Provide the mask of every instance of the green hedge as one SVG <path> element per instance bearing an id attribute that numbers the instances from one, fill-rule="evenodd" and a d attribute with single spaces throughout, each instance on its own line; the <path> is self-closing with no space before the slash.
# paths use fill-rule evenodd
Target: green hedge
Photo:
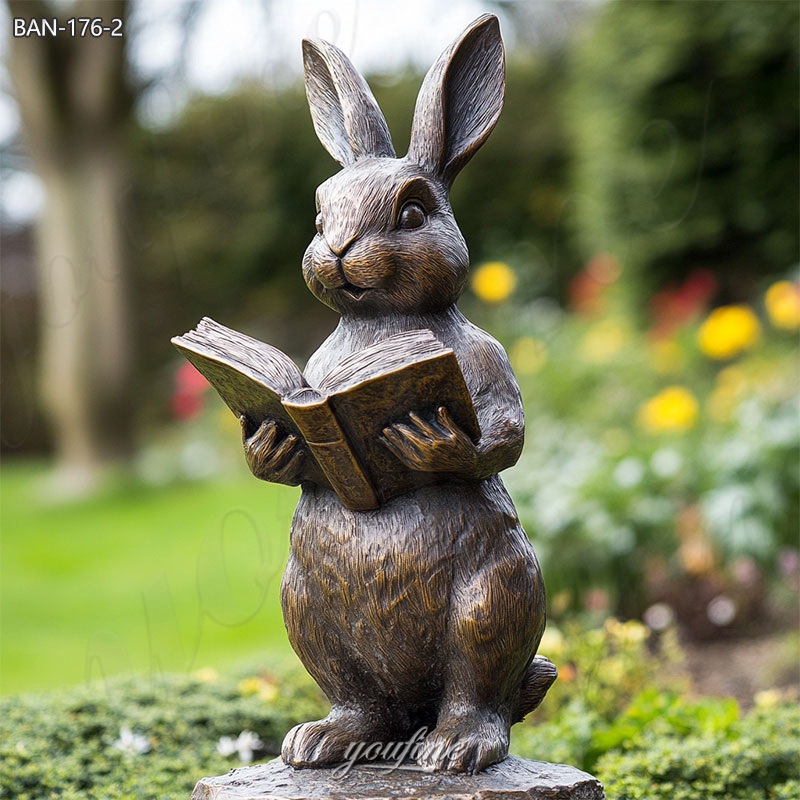
<path id="1" fill-rule="evenodd" d="M 22 696 L 0 700 L 0 800 L 187 800 L 196 781 L 203 776 L 222 774 L 248 760 L 266 760 L 276 754 L 285 731 L 300 721 L 316 718 L 325 712 L 324 700 L 306 676 L 278 681 L 264 674 L 241 681 L 179 677 L 110 680 L 104 685 L 38 695 Z M 800 750 L 800 706 L 791 703 L 760 709 L 741 719 L 735 701 L 709 698 L 689 702 L 670 692 L 652 688 L 643 690 L 610 720 L 583 702 L 585 693 L 573 683 L 575 698 L 566 702 L 556 692 L 549 714 L 515 728 L 515 753 L 528 758 L 566 761 L 593 771 L 605 784 L 609 800 L 786 800 L 799 796 L 800 772 L 796 755 Z M 231 743 L 246 730 L 260 741 L 249 755 L 237 754 Z"/>
<path id="2" fill-rule="evenodd" d="M 681 737 L 675 730 L 665 736 L 656 728 L 639 738 L 628 748 L 607 753 L 597 764 L 597 772 L 605 784 L 608 797 L 617 800 L 794 800 L 800 796 L 800 713 L 796 705 L 760 709 L 725 730 Z"/>
<path id="3" fill-rule="evenodd" d="M 266 703 L 262 693 L 249 693 L 234 681 L 220 680 L 205 683 L 195 678 L 169 677 L 154 681 L 143 679 L 111 680 L 104 686 L 0 700 L 0 797 L 4 800 L 171 800 L 187 800 L 196 781 L 206 775 L 222 774 L 241 764 L 236 755 L 222 756 L 216 746 L 223 737 L 237 738 L 242 731 L 253 731 L 264 745 L 253 753 L 256 759 L 266 759 L 278 752 L 282 738 L 290 726 L 325 713 L 323 700 L 308 680 L 274 683 L 262 679 L 262 687 L 275 687 L 275 697 Z M 137 737 L 128 749 L 121 746 L 123 727 Z"/>

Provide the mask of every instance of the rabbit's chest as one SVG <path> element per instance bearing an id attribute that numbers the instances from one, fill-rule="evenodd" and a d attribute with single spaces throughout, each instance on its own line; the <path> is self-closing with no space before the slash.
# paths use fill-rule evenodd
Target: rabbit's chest
<path id="1" fill-rule="evenodd" d="M 458 548 L 465 525 L 461 513 L 456 509 L 432 511 L 427 492 L 410 493 L 371 512 L 355 512 L 344 507 L 332 492 L 314 486 L 304 490 L 294 518 L 292 529 L 292 553 L 309 567 L 317 571 L 326 570 L 342 574 L 352 567 L 365 578 L 381 574 L 408 572 L 419 575 L 427 570 L 429 564 L 444 560 Z"/>
<path id="2" fill-rule="evenodd" d="M 401 496 L 373 511 L 359 512 L 346 509 L 332 491 L 312 486 L 304 489 L 292 523 L 292 554 L 302 568 L 317 573 L 324 571 L 363 579 L 381 574 L 409 575 L 416 580 L 461 572 L 471 573 L 501 552 L 507 539 L 517 537 L 521 531 L 515 512 L 499 479 L 493 478 L 470 486 L 461 484 L 428 486 Z"/>

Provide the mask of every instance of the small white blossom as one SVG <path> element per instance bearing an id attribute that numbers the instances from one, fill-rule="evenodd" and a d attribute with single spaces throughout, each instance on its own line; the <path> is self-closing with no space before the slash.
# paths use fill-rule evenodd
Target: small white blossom
<path id="1" fill-rule="evenodd" d="M 227 736 L 223 736 L 218 741 L 216 749 L 219 754 L 225 757 L 232 755 L 237 749 L 236 741 L 233 737 Z"/>
<path id="2" fill-rule="evenodd" d="M 650 460 L 650 466 L 656 476 L 663 479 L 671 478 L 677 475 L 683 466 L 683 459 L 680 453 L 676 449 L 664 447 L 657 450 L 652 456 Z"/>
<path id="3" fill-rule="evenodd" d="M 253 751 L 259 749 L 264 749 L 264 744 L 253 731 L 242 731 L 236 739 L 229 736 L 224 736 L 220 738 L 217 744 L 217 752 L 221 755 L 226 757 L 237 753 L 242 763 L 250 763 L 253 759 Z"/>
<path id="4" fill-rule="evenodd" d="M 643 617 L 646 624 L 654 631 L 662 631 L 671 626 L 675 618 L 674 612 L 670 606 L 663 602 L 659 602 L 650 606 L 644 613 Z"/>
<path id="5" fill-rule="evenodd" d="M 114 747 L 127 754 L 134 755 L 146 753 L 150 750 L 150 742 L 146 736 L 132 732 L 130 728 L 123 726 L 120 730 L 120 737 L 112 743 Z"/>
<path id="6" fill-rule="evenodd" d="M 637 486 L 643 479 L 645 472 L 644 466 L 639 459 L 632 457 L 628 457 L 619 462 L 612 474 L 613 479 L 617 485 L 624 489 L 631 489 Z"/>
<path id="7" fill-rule="evenodd" d="M 732 623 L 736 617 L 737 613 L 736 603 L 730 598 L 724 595 L 718 595 L 709 602 L 706 611 L 708 619 L 715 625 L 722 627 L 726 626 Z"/>

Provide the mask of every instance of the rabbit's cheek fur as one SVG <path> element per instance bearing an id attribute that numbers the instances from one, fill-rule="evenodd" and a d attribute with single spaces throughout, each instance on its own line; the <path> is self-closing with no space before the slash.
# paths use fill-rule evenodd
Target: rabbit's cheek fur
<path id="1" fill-rule="evenodd" d="M 351 247 L 341 262 L 342 269 L 348 283 L 364 289 L 390 289 L 395 268 L 394 263 L 385 247 L 378 242 L 367 240 L 358 240 Z"/>
<path id="2" fill-rule="evenodd" d="M 416 231 L 397 232 L 391 245 L 392 258 L 396 266 L 391 291 L 396 301 L 395 307 L 406 312 L 425 312 L 445 309 L 456 302 L 461 293 L 467 278 L 469 259 L 466 245 L 451 214 L 440 220 L 432 216 L 424 228 Z"/>

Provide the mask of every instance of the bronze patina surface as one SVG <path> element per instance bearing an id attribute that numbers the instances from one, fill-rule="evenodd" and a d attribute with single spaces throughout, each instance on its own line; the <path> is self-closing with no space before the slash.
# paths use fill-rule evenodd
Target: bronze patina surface
<path id="1" fill-rule="evenodd" d="M 305 82 L 314 126 L 323 145 L 343 167 L 317 190 L 317 231 L 303 258 L 303 275 L 313 295 L 342 315 L 337 328 L 310 358 L 304 375 L 315 386 L 347 356 L 403 331 L 428 330 L 455 353 L 478 419 L 479 437 L 460 429 L 444 405 L 427 411 L 409 407 L 381 431 L 382 446 L 410 470 L 434 474 L 436 479 L 365 512 L 348 508 L 323 480 L 303 439 L 282 433 L 271 419 L 245 434 L 245 453 L 252 472 L 262 479 L 303 486 L 291 530 L 291 553 L 282 584 L 282 605 L 290 642 L 333 706 L 327 718 L 294 727 L 283 740 L 282 759 L 293 767 L 314 768 L 341 763 L 353 742 L 405 741 L 424 728 L 427 733 L 417 755 L 416 764 L 430 772 L 478 772 L 508 755 L 509 728 L 539 704 L 556 676 L 555 666 L 535 654 L 545 626 L 545 590 L 536 557 L 498 473 L 516 462 L 523 446 L 524 419 L 520 393 L 504 349 L 489 335 L 469 322 L 455 306 L 469 273 L 469 253 L 450 206 L 449 191 L 456 176 L 490 135 L 502 109 L 505 81 L 504 53 L 497 18 L 485 14 L 470 25 L 444 52 L 426 75 L 416 104 L 408 155 L 397 158 L 385 120 L 368 86 L 344 53 L 325 41 L 304 41 Z"/>
<path id="2" fill-rule="evenodd" d="M 355 800 L 489 800 L 604 800 L 604 792 L 599 782 L 589 774 L 572 767 L 509 757 L 501 763 L 492 766 L 475 776 L 446 773 L 429 773 L 406 768 L 396 768 L 392 762 L 355 766 L 342 776 L 330 769 L 293 770 L 278 759 L 267 764 L 240 768 L 220 778 L 207 778 L 198 782 L 191 800 Z"/>

